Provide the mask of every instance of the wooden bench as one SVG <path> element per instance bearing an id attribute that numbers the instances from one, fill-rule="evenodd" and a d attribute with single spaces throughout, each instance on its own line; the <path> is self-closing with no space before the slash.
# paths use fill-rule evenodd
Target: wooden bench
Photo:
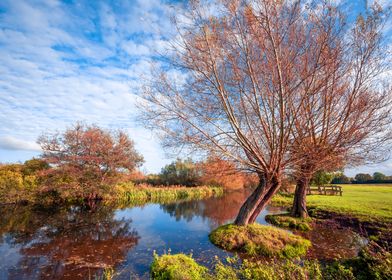
<path id="1" fill-rule="evenodd" d="M 308 187 L 307 192 L 308 195 L 314 194 L 325 195 L 338 195 L 342 196 L 342 188 L 341 186 L 333 185 L 329 185 L 325 186 L 321 186 L 313 187 L 315 186 Z"/>

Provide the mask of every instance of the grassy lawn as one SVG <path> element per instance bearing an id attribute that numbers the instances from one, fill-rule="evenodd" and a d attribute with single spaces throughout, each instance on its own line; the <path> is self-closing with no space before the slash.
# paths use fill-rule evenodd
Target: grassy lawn
<path id="1" fill-rule="evenodd" d="M 308 207 L 314 207 L 317 209 L 348 215 L 358 218 L 362 221 L 377 221 L 392 222 L 392 184 L 356 185 L 350 185 L 342 184 L 343 196 L 335 196 L 311 195 L 307 196 Z M 290 206 L 292 202 L 293 197 L 286 197 L 278 195 L 273 199 L 273 203 Z"/>

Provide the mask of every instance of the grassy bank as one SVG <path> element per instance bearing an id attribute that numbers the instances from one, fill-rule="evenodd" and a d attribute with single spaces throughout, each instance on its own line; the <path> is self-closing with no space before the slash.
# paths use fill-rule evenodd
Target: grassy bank
<path id="1" fill-rule="evenodd" d="M 244 226 L 237 226 L 229 223 L 228 225 L 220 226 L 211 233 L 209 237 L 212 243 L 221 248 L 231 251 L 245 254 L 248 256 L 264 256 L 268 257 L 293 258 L 304 255 L 306 254 L 307 250 L 311 245 L 310 241 L 284 230 L 268 226 L 257 224 L 252 224 Z"/>
<path id="2" fill-rule="evenodd" d="M 371 255 L 365 251 L 356 258 L 345 261 L 338 261 L 322 264 L 315 260 L 309 260 L 301 262 L 286 260 L 276 261 L 278 260 L 266 261 L 265 262 L 244 260 L 240 263 L 237 258 L 227 258 L 227 264 L 223 264 L 221 261 L 217 260 L 215 267 L 210 271 L 205 267 L 197 263 L 192 257 L 182 254 L 154 256 L 154 261 L 151 266 L 151 279 L 169 280 L 188 279 L 240 280 L 266 280 L 290 279 L 305 280 L 311 279 L 318 280 L 344 280 L 367 279 L 391 279 L 392 273 L 390 266 L 391 256 L 389 252 L 377 253 L 380 255 Z"/>
<path id="3" fill-rule="evenodd" d="M 273 262 L 253 262 L 245 260 L 241 263 L 235 258 L 227 258 L 228 264 L 224 264 L 218 259 L 214 269 L 210 271 L 205 267 L 196 263 L 192 257 L 181 254 L 170 255 L 154 256 L 154 261 L 151 266 L 151 279 L 158 280 L 172 280 L 187 279 L 202 280 L 200 279 L 215 280 L 260 280 L 269 279 L 273 280 L 278 279 L 296 279 L 300 280 L 315 279 L 322 279 L 322 274 L 320 265 L 316 262 L 305 262 L 302 266 L 291 261 Z M 345 278 L 343 277 L 337 279 L 352 279 L 352 271 L 346 271 L 342 268 L 338 272 L 343 276 L 349 276 Z M 328 279 L 335 279 L 337 278 L 325 278 Z"/>
<path id="4" fill-rule="evenodd" d="M 292 217 L 288 214 L 277 214 L 275 215 L 268 215 L 265 217 L 266 221 L 276 226 L 295 230 L 304 231 L 308 231 L 312 229 L 311 225 L 312 219 L 310 218 L 304 218 L 306 219 L 300 218 Z"/>
<path id="5" fill-rule="evenodd" d="M 183 279 L 202 280 L 208 278 L 208 269 L 205 267 L 200 265 L 191 257 L 184 254 L 180 254 L 172 255 L 168 254 L 160 256 L 154 254 L 154 260 L 152 264 L 150 269 L 151 273 L 151 278 L 156 280 Z"/>
<path id="6" fill-rule="evenodd" d="M 350 185 L 342 185 L 343 192 L 343 196 L 335 196 L 311 195 L 307 196 L 307 201 L 308 207 L 323 211 L 332 212 L 352 217 L 357 218 L 361 221 L 372 222 L 392 222 L 392 184 L 380 185 Z M 291 207 L 293 200 L 293 196 L 276 195 L 273 199 L 273 204 Z"/>
<path id="7" fill-rule="evenodd" d="M 200 186 L 196 187 L 172 186 L 153 186 L 145 184 L 135 185 L 132 183 L 122 183 L 114 186 L 114 194 L 107 198 L 107 200 L 112 202 L 114 201 L 124 205 L 139 205 L 147 203 L 160 203 L 173 202 L 179 200 L 183 200 L 200 199 L 212 196 L 218 196 L 223 194 L 223 189 L 219 187 Z"/>

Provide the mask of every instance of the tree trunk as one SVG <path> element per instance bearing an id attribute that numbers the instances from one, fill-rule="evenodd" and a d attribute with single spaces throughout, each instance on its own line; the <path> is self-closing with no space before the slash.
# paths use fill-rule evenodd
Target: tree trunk
<path id="1" fill-rule="evenodd" d="M 295 217 L 307 218 L 309 216 L 308 213 L 306 203 L 306 193 L 309 186 L 309 181 L 311 181 L 307 178 L 301 178 L 297 180 L 297 184 L 296 186 L 294 199 L 293 206 L 291 210 L 291 215 Z"/>
<path id="2" fill-rule="evenodd" d="M 248 221 L 249 224 L 254 223 L 256 219 L 260 213 L 271 200 L 273 196 L 279 189 L 281 185 L 281 181 L 279 177 L 274 177 L 271 183 L 271 185 L 268 191 L 257 206 L 255 210 L 253 212 L 249 220 Z"/>
<path id="3" fill-rule="evenodd" d="M 268 203 L 279 188 L 280 186 L 280 180 L 276 179 L 271 180 L 267 180 L 263 175 L 260 175 L 260 181 L 258 187 L 254 191 L 247 199 L 241 207 L 238 214 L 234 224 L 239 225 L 246 225 L 254 222 L 258 215 L 264 208 Z"/>
<path id="4" fill-rule="evenodd" d="M 259 175 L 259 184 L 255 190 L 253 192 L 246 200 L 241 207 L 237 216 L 234 222 L 234 224 L 239 225 L 247 225 L 252 214 L 255 209 L 264 196 L 266 192 L 266 181 L 264 175 Z"/>

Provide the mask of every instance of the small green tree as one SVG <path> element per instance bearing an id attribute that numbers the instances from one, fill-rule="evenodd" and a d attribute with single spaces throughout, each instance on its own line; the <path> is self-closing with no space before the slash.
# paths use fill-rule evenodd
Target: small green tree
<path id="1" fill-rule="evenodd" d="M 370 174 L 360 173 L 355 176 L 355 180 L 359 183 L 364 183 L 368 181 L 373 179 L 373 178 Z"/>
<path id="2" fill-rule="evenodd" d="M 33 159 L 25 161 L 23 166 L 21 170 L 24 176 L 33 175 L 34 175 L 38 172 L 44 170 L 49 169 L 49 165 L 46 161 L 39 159 L 33 158 Z"/>
<path id="3" fill-rule="evenodd" d="M 387 179 L 387 176 L 384 174 L 380 172 L 375 172 L 373 175 L 373 179 L 377 181 L 383 181 Z"/>
<path id="4" fill-rule="evenodd" d="M 334 174 L 329 172 L 321 171 L 317 171 L 313 176 L 311 183 L 315 185 L 320 186 L 328 184 L 330 184 L 334 176 Z"/>
<path id="5" fill-rule="evenodd" d="M 332 180 L 331 183 L 334 184 L 349 184 L 351 183 L 351 179 L 342 173 L 340 173 L 336 175 L 335 176 Z"/>
<path id="6" fill-rule="evenodd" d="M 195 163 L 190 159 L 182 160 L 177 158 L 177 160 L 166 166 L 162 169 L 159 175 L 160 180 L 162 184 L 169 185 L 177 185 L 194 186 L 198 183 L 200 176 Z"/>

